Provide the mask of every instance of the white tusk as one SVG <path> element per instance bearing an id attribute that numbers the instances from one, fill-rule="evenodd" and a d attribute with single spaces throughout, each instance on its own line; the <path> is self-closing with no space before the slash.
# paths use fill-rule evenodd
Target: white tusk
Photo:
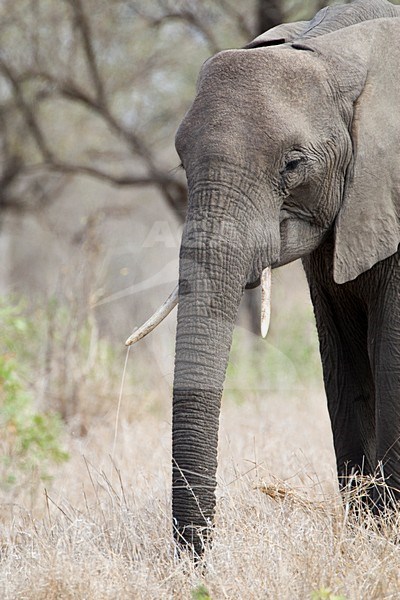
<path id="1" fill-rule="evenodd" d="M 135 343 L 147 335 L 157 327 L 168 315 L 178 303 L 178 284 L 165 302 L 160 307 L 143 325 L 135 330 L 130 337 L 126 340 L 125 345 L 129 346 Z"/>
<path id="2" fill-rule="evenodd" d="M 261 334 L 264 339 L 268 332 L 270 322 L 271 302 L 271 267 L 268 267 L 263 270 L 261 278 L 261 292 L 262 296 L 261 305 Z"/>

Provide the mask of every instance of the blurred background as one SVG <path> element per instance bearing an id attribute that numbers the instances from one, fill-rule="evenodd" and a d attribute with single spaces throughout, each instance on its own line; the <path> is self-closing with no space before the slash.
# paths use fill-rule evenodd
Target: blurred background
<path id="1" fill-rule="evenodd" d="M 180 235 L 186 209 L 186 185 L 174 147 L 174 134 L 194 95 L 197 74 L 205 58 L 222 49 L 242 46 L 260 33 L 282 22 L 307 19 L 328 3 L 315 0 L 57 0 L 1 0 L 0 11 L 0 416 L 6 435 L 2 442 L 1 481 L 8 494 L 51 475 L 50 463 L 67 461 L 69 438 L 84 439 L 99 422 L 107 424 L 110 440 L 115 432 L 115 415 L 125 356 L 124 341 L 134 328 L 148 318 L 174 287 L 177 280 Z M 316 335 L 304 276 L 298 263 L 273 273 L 272 326 L 267 341 L 259 339 L 259 290 L 246 291 L 233 345 L 226 388 L 227 402 L 245 403 L 254 395 L 297 393 L 303 396 L 310 387 L 322 390 Z M 155 332 L 131 350 L 124 393 L 127 407 L 123 417 L 128 423 L 142 415 L 159 414 L 168 420 L 173 366 L 175 312 Z"/>
<path id="2" fill-rule="evenodd" d="M 203 61 L 221 49 L 240 47 L 262 32 L 281 23 L 311 18 L 329 2 L 318 0 L 0 0 L 0 598 L 58 599 L 63 598 L 220 598 L 389 598 L 399 586 L 398 520 L 392 537 L 380 539 L 375 526 L 348 527 L 342 513 L 332 509 L 337 492 L 336 470 L 311 303 L 301 263 L 296 262 L 273 272 L 271 330 L 264 341 L 259 334 L 260 289 L 245 291 L 233 341 L 221 412 L 215 546 L 204 571 L 176 561 L 171 533 L 171 395 L 176 310 L 153 333 L 126 352 L 124 340 L 154 312 L 176 285 L 181 231 L 186 211 L 186 184 L 174 146 L 174 134 L 195 93 L 196 78 Z M 207 588 L 198 585 L 206 575 Z"/>

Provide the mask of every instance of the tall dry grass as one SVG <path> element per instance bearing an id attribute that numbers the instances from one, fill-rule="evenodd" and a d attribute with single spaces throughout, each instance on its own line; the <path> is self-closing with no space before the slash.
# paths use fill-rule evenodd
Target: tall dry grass
<path id="1" fill-rule="evenodd" d="M 2 504 L 0 598 L 9 599 L 196 598 L 241 598 L 301 599 L 306 598 L 387 599 L 400 597 L 400 548 L 397 542 L 400 513 L 378 522 L 368 515 L 357 521 L 338 500 L 328 419 L 321 390 L 313 393 L 303 389 L 284 396 L 262 397 L 252 393 L 242 405 L 225 397 L 221 428 L 218 503 L 213 547 L 206 551 L 203 565 L 195 569 L 188 557 L 176 560 L 171 534 L 170 505 L 170 419 L 167 405 L 156 414 L 145 412 L 134 419 L 128 393 L 122 402 L 115 460 L 110 459 L 113 442 L 113 420 L 109 414 L 93 422 L 84 438 L 70 436 L 66 443 L 72 459 L 61 468 L 51 487 L 33 511 L 25 510 L 22 498 L 17 505 Z"/>

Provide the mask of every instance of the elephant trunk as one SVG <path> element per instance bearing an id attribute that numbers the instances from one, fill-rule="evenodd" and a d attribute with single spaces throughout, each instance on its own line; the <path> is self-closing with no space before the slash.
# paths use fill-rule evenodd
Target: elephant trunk
<path id="1" fill-rule="evenodd" d="M 180 257 L 179 295 L 173 402 L 173 491 L 172 500 L 175 536 L 178 541 L 192 547 L 197 554 L 201 554 L 203 543 L 208 537 L 215 507 L 218 432 L 221 397 L 236 316 L 254 253 L 248 239 L 248 227 L 241 214 L 239 231 L 237 214 L 229 217 L 229 210 L 222 210 L 215 191 L 204 195 L 200 193 L 190 199 L 190 206 L 183 236 Z"/>

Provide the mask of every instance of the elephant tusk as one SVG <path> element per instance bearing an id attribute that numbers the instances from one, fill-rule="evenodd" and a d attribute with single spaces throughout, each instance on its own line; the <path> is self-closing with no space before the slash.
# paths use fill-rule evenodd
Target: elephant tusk
<path id="1" fill-rule="evenodd" d="M 157 327 L 168 315 L 178 303 L 178 284 L 167 299 L 153 315 L 140 327 L 135 330 L 130 337 L 126 340 L 125 345 L 129 346 L 135 343 L 147 335 Z"/>
<path id="2" fill-rule="evenodd" d="M 261 278 L 261 292 L 262 296 L 261 305 L 261 334 L 264 339 L 268 332 L 270 322 L 271 302 L 271 267 L 268 267 L 263 270 Z"/>

